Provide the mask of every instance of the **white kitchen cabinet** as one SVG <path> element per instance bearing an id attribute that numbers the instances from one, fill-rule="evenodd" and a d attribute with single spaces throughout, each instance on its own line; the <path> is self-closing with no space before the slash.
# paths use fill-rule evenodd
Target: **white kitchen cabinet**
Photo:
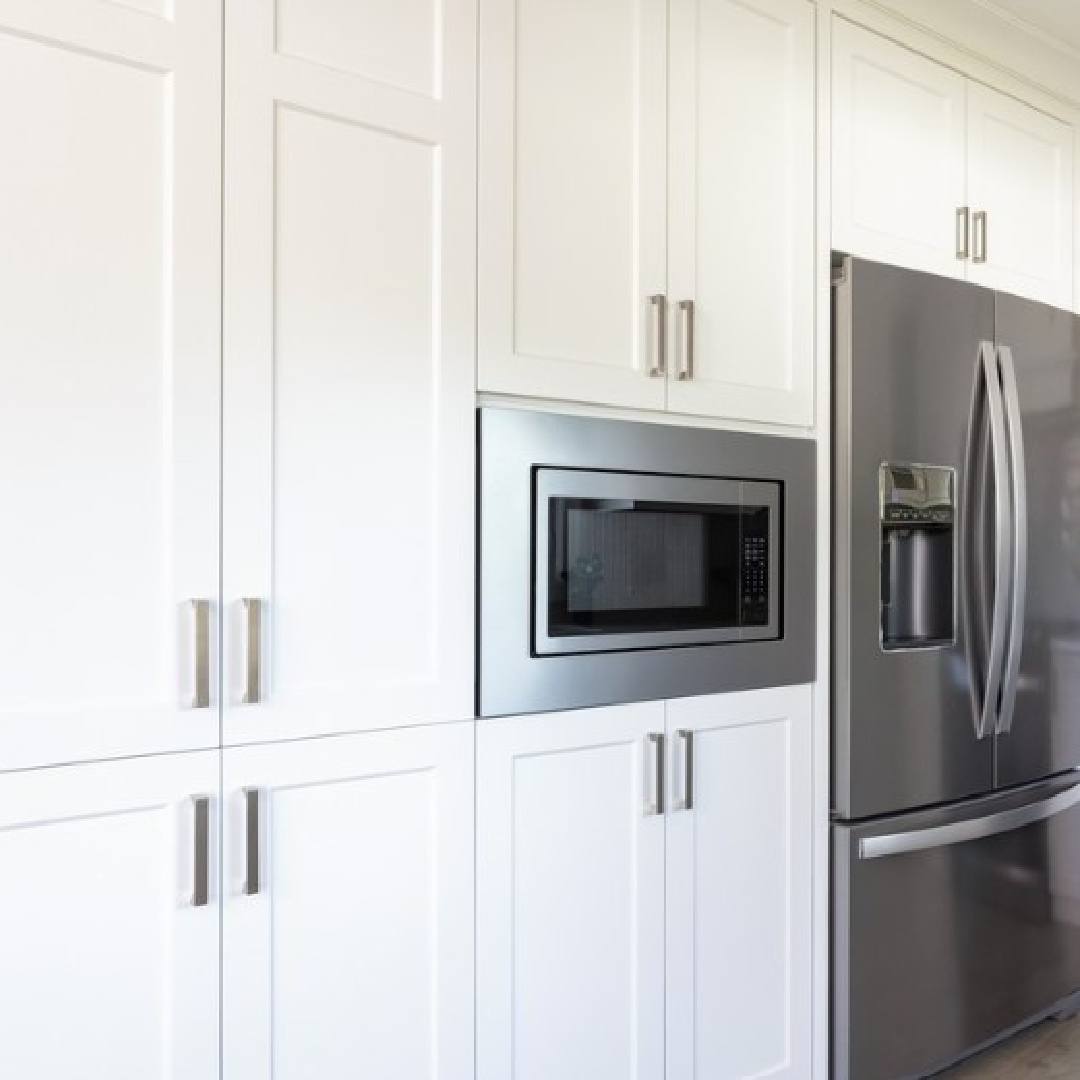
<path id="1" fill-rule="evenodd" d="M 614 1080 L 662 1080 L 664 1073 L 664 818 L 645 804 L 657 800 L 658 737 L 663 735 L 663 704 L 658 702 L 478 722 L 477 735 L 477 1080 L 549 1080 L 553 1077 Z"/>
<path id="2" fill-rule="evenodd" d="M 230 0 L 226 12 L 224 312 L 224 734 L 233 743 L 472 717 L 473 705 L 473 577 L 475 230 L 475 0 L 448 0 L 442 5 L 336 0 Z"/>
<path id="3" fill-rule="evenodd" d="M 812 423 L 814 7 L 803 0 L 642 0 L 581 5 L 567 0 L 486 0 L 481 6 L 479 388 L 485 391 L 803 425 Z M 692 363 L 684 326 L 694 322 Z"/>
<path id="4" fill-rule="evenodd" d="M 0 170 L 0 458 L 0 501 L 5 511 L 0 564 L 0 769 L 217 745 L 219 732 L 212 671 L 202 674 L 202 708 L 193 709 L 193 628 L 188 599 L 204 599 L 202 630 L 212 634 L 218 582 L 218 412 L 220 369 L 220 0 L 172 5 L 161 0 L 125 5 L 93 0 L 0 0 L 0 140 L 7 149 Z"/>
<path id="5" fill-rule="evenodd" d="M 28 771 L 0 776 L 0 1055 L 3 1076 L 25 1080 L 106 1077 L 110 1080 L 213 1080 L 219 1076 L 219 942 L 217 789 L 219 756 L 213 751 Z"/>
<path id="6" fill-rule="evenodd" d="M 813 420 L 814 272 L 814 7 L 800 0 L 671 0 L 668 250 L 668 293 L 671 303 L 673 364 L 668 383 L 667 408 L 672 411 L 811 426 Z"/>
<path id="7" fill-rule="evenodd" d="M 833 19 L 832 154 L 832 244 L 836 249 L 875 260 L 956 277 L 1068 308 L 1073 297 L 1074 152 L 1072 127 L 1032 107 L 971 80 L 908 49 L 837 17 Z"/>
<path id="8" fill-rule="evenodd" d="M 811 791 L 811 687 L 801 686 L 670 701 L 666 704 L 671 779 L 667 818 L 667 1080 L 741 1080 L 752 1077 L 803 1080 L 811 1075 L 811 853 L 813 818 Z M 688 763 L 692 775 L 690 809 L 680 809 L 686 802 Z"/>
<path id="9" fill-rule="evenodd" d="M 306 1080 L 311 1077 L 371 1076 L 408 1080 L 473 1080 L 473 805 L 473 726 L 471 722 L 226 750 L 223 769 L 224 845 L 223 1057 L 225 1077 Z"/>

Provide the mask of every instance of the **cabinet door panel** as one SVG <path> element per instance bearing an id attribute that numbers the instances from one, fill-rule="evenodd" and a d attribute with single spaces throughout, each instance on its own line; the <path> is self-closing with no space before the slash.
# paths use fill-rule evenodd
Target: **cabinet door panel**
<path id="1" fill-rule="evenodd" d="M 548 1080 L 552 1077 L 661 1080 L 664 1066 L 663 817 L 643 814 L 655 759 L 646 750 L 646 735 L 662 730 L 663 706 L 646 704 L 479 722 L 477 769 L 478 1079 L 483 1080 Z"/>
<path id="2" fill-rule="evenodd" d="M 987 213 L 985 262 L 969 264 L 969 280 L 1066 308 L 1072 305 L 1074 204 L 1073 179 L 1074 149 L 1070 126 L 1000 93 L 974 83 L 968 83 L 968 182 L 971 210 Z"/>
<path id="3" fill-rule="evenodd" d="M 107 1077 L 111 1080 L 211 1080 L 219 1076 L 219 909 L 216 901 L 218 754 L 210 752 L 30 771 L 0 776 L 0 1048 L 3 1075 L 24 1080 Z M 196 908 L 191 903 L 195 863 L 193 796 L 210 795 L 208 904 Z"/>
<path id="4" fill-rule="evenodd" d="M 190 711 L 180 705 L 187 678 L 180 658 L 189 642 L 180 604 L 189 597 L 217 600 L 220 197 L 220 2 L 183 3 L 171 21 L 91 0 L 41 5 L 0 0 L 0 144 L 8 148 L 0 174 L 0 358 L 0 502 L 4 507 L 4 558 L 0 562 L 0 769 L 217 744 L 217 709 Z"/>
<path id="5" fill-rule="evenodd" d="M 832 143 L 832 245 L 836 249 L 876 260 L 963 278 L 965 263 L 957 257 L 956 210 L 965 205 L 965 79 L 956 73 L 868 31 L 833 18 Z"/>
<path id="6" fill-rule="evenodd" d="M 481 98 L 479 385 L 482 390 L 662 409 L 664 380 L 648 378 L 655 336 L 648 296 L 664 292 L 666 5 L 663 0 L 603 0 L 585 5 L 574 0 L 492 0 L 481 8 Z"/>
<path id="7" fill-rule="evenodd" d="M 684 793 L 685 730 L 693 737 L 693 797 L 691 810 L 672 810 L 667 819 L 668 1080 L 744 1080 L 758 1076 L 802 1080 L 810 1074 L 811 965 L 811 700 L 808 686 L 672 701 L 667 704 L 673 797 Z"/>
<path id="8" fill-rule="evenodd" d="M 804 425 L 813 423 L 814 171 L 814 8 L 803 0 L 674 0 L 671 7 L 671 47 L 669 267 L 671 301 L 694 301 L 694 350 L 692 379 L 680 379 L 676 370 L 684 361 L 684 324 L 674 307 L 671 345 L 676 357 L 668 392 L 669 410 Z"/>
<path id="9" fill-rule="evenodd" d="M 415 28 L 439 49 L 437 63 L 403 33 L 397 9 L 387 4 L 289 3 L 275 6 L 240 0 L 229 8 L 227 34 L 226 290 L 224 587 L 226 741 L 233 742 L 472 716 L 472 691 L 475 189 L 473 0 L 450 0 Z M 248 670 L 240 600 L 246 596 L 264 601 L 261 704 L 239 708 Z"/>
<path id="10" fill-rule="evenodd" d="M 226 1076 L 305 1080 L 313 1076 L 367 1076 L 414 1080 L 473 1080 L 473 724 L 469 722 L 225 751 L 224 1059 Z M 249 836 L 244 789 L 258 789 L 260 801 L 260 892 L 244 893 Z"/>

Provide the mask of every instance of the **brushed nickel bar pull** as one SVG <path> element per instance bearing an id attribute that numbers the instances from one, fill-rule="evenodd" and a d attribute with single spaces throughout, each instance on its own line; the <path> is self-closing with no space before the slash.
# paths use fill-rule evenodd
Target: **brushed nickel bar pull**
<path id="1" fill-rule="evenodd" d="M 653 363 L 649 370 L 650 377 L 659 378 L 666 376 L 666 359 L 667 337 L 666 318 L 667 302 L 665 294 L 654 294 L 648 298 L 653 314 Z"/>
<path id="2" fill-rule="evenodd" d="M 263 601 L 259 598 L 243 598 L 241 601 L 243 613 L 244 657 L 243 664 L 244 682 L 241 698 L 241 704 L 255 704 L 261 702 L 261 670 Z"/>
<path id="3" fill-rule="evenodd" d="M 694 799 L 694 731 L 686 729 L 678 729 L 675 735 L 681 740 L 683 747 L 683 795 L 681 799 L 677 800 L 674 809 L 678 811 L 687 811 L 693 809 Z"/>
<path id="4" fill-rule="evenodd" d="M 243 886 L 243 893 L 248 896 L 258 895 L 261 888 L 261 866 L 260 855 L 261 833 L 261 790 L 257 787 L 249 787 L 242 789 L 245 809 L 245 874 Z"/>
<path id="5" fill-rule="evenodd" d="M 978 211 L 973 214 L 972 219 L 974 238 L 974 252 L 971 262 L 980 264 L 987 262 L 987 248 L 988 220 L 986 211 Z"/>
<path id="6" fill-rule="evenodd" d="M 191 797 L 194 819 L 194 871 L 191 907 L 206 907 L 209 902 L 210 849 L 209 838 L 209 819 L 210 797 L 206 794 Z"/>
<path id="7" fill-rule="evenodd" d="M 693 379 L 694 372 L 695 332 L 695 306 L 693 300 L 683 300 L 678 304 L 679 312 L 682 317 L 682 363 L 676 377 L 680 381 L 688 381 Z"/>
<path id="8" fill-rule="evenodd" d="M 190 599 L 186 605 L 191 623 L 192 635 L 190 693 L 184 703 L 187 708 L 196 709 L 210 708 L 210 601 L 206 599 Z"/>
<path id="9" fill-rule="evenodd" d="M 646 737 L 646 748 L 653 747 L 653 752 L 652 801 L 646 801 L 644 808 L 644 816 L 655 816 L 664 814 L 665 793 L 664 789 L 665 763 L 665 736 L 661 733 L 648 733 Z"/>
<path id="10" fill-rule="evenodd" d="M 956 259 L 967 260 L 970 256 L 969 238 L 970 234 L 970 208 L 965 206 L 956 209 Z"/>

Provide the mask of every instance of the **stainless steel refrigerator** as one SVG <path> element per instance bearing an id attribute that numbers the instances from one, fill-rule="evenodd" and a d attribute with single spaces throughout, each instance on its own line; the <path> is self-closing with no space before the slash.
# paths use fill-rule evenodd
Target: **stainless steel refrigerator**
<path id="1" fill-rule="evenodd" d="M 1080 988 L 1080 633 L 1080 321 L 1073 314 L 956 281 L 844 257 L 835 263 L 833 295 L 834 433 L 832 964 L 833 1075 L 838 1080 L 885 1080 L 926 1075 L 1017 1026 L 1060 1009 Z"/>

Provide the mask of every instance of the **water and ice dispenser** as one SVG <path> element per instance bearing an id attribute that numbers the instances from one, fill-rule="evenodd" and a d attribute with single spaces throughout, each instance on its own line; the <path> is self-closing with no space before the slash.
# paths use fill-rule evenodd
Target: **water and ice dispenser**
<path id="1" fill-rule="evenodd" d="M 881 644 L 885 650 L 930 647 L 955 642 L 955 528 L 956 524 L 955 475 L 951 468 L 925 465 L 883 463 L 879 471 L 881 590 Z"/>

